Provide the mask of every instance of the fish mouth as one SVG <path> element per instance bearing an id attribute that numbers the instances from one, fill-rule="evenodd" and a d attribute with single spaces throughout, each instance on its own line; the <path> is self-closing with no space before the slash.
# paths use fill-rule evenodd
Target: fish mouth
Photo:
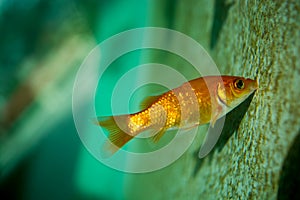
<path id="1" fill-rule="evenodd" d="M 250 85 L 251 90 L 254 90 L 252 91 L 259 89 L 259 82 L 257 78 L 254 82 L 253 80 L 251 86 Z"/>
<path id="2" fill-rule="evenodd" d="M 255 84 L 255 89 L 259 89 L 259 83 L 258 79 L 256 79 Z"/>

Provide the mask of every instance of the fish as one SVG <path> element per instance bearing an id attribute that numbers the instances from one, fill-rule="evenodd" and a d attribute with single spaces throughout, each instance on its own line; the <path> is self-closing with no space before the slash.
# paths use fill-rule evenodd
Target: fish
<path id="1" fill-rule="evenodd" d="M 98 116 L 95 123 L 108 131 L 108 139 L 103 146 L 103 151 L 107 152 L 110 157 L 126 144 L 143 132 L 148 131 L 154 142 L 158 142 L 161 138 L 168 130 L 177 129 L 190 129 L 194 127 L 209 123 L 213 127 L 218 119 L 225 115 L 245 100 L 249 96 L 258 89 L 258 82 L 252 79 L 236 76 L 206 76 L 197 78 L 184 83 L 180 86 L 170 90 L 160 95 L 147 97 L 141 104 L 141 111 L 135 113 L 112 116 Z"/>

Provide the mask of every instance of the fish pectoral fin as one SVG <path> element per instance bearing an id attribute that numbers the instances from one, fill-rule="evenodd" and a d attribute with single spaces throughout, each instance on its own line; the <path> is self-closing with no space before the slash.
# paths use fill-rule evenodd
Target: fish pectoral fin
<path id="1" fill-rule="evenodd" d="M 210 125 L 213 129 L 216 122 L 219 118 L 220 117 L 220 113 L 215 113 L 212 117 L 211 122 L 210 120 Z"/>
<path id="2" fill-rule="evenodd" d="M 210 122 L 210 125 L 213 129 L 215 125 L 215 124 L 218 119 L 222 117 L 223 111 L 225 108 L 220 105 L 216 106 L 213 110 L 213 115 Z"/>
<path id="3" fill-rule="evenodd" d="M 140 109 L 142 110 L 146 109 L 152 105 L 155 101 L 157 101 L 160 96 L 148 96 L 150 97 L 146 97 L 140 104 Z"/>
<path id="4" fill-rule="evenodd" d="M 106 129 L 109 133 L 108 137 L 108 141 L 105 142 L 102 147 L 102 152 L 104 157 L 109 157 L 113 155 L 115 153 L 123 146 L 133 138 L 133 136 L 129 135 L 122 130 L 117 124 L 114 118 L 116 118 L 118 122 L 118 123 L 122 123 L 122 120 L 125 124 L 129 115 L 120 115 L 122 116 L 111 117 L 113 116 L 105 117 L 98 117 L 97 120 L 96 124 L 97 124 Z"/>
<path id="5" fill-rule="evenodd" d="M 200 149 L 199 154 L 198 153 L 199 158 L 202 158 L 206 156 L 213 148 L 216 144 L 222 132 L 223 127 L 225 120 L 225 118 L 221 118 L 215 125 L 215 127 L 212 127 L 212 123 L 209 127 L 203 143 Z"/>
<path id="6" fill-rule="evenodd" d="M 162 128 L 164 129 L 162 129 L 153 136 L 152 138 L 155 143 L 159 141 L 166 131 L 166 129 Z"/>

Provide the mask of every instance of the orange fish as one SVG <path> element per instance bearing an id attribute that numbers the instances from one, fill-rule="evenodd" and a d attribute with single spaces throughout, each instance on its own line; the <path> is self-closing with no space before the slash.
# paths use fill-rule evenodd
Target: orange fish
<path id="1" fill-rule="evenodd" d="M 212 128 L 216 121 L 241 103 L 258 88 L 258 83 L 254 80 L 241 77 L 231 76 L 206 76 L 189 81 L 176 88 L 169 91 L 158 96 L 152 96 L 146 99 L 142 103 L 143 110 L 136 113 L 123 115 L 103 117 L 98 117 L 97 124 L 108 130 L 109 134 L 108 138 L 110 141 L 105 144 L 104 149 L 112 154 L 132 139 L 141 133 L 149 130 L 153 136 L 154 141 L 158 141 L 164 134 L 167 130 L 174 129 L 187 129 L 211 122 Z"/>

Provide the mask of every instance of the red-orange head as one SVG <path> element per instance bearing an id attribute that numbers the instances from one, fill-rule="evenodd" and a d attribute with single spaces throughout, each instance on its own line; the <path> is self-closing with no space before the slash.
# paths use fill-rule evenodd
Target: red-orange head
<path id="1" fill-rule="evenodd" d="M 230 76 L 224 76 L 222 77 L 224 86 L 221 84 L 218 85 L 217 94 L 218 94 L 218 98 L 225 103 L 228 107 L 233 108 L 240 104 L 242 102 L 250 95 L 256 90 L 258 89 L 258 84 L 256 80 L 248 79 L 242 77 Z"/>

